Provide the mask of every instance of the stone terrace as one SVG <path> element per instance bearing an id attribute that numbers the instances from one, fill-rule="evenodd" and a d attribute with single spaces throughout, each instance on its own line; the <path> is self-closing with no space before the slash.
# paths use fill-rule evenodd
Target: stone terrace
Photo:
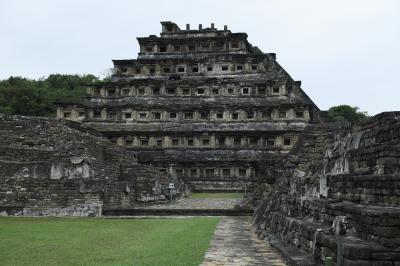
<path id="1" fill-rule="evenodd" d="M 322 262 L 328 257 L 333 257 L 337 265 L 397 265 L 400 260 L 400 209 L 399 205 L 400 173 L 400 111 L 390 113 L 383 113 L 358 124 L 333 128 L 327 125 L 310 127 L 303 135 L 298 147 L 288 156 L 289 160 L 286 164 L 272 191 L 264 200 L 256 212 L 254 220 L 260 234 L 266 239 L 274 238 L 277 246 L 287 245 L 304 250 L 314 257 L 317 262 Z"/>
<path id="2" fill-rule="evenodd" d="M 0 115 L 0 213 L 8 215 L 101 215 L 102 207 L 119 206 L 134 206 L 145 196 L 152 201 L 165 199 L 165 187 L 168 183 L 173 181 L 169 176 L 158 171 L 154 168 L 137 164 L 136 159 L 136 154 L 114 145 L 93 130 L 84 129 L 77 123 L 58 119 Z"/>

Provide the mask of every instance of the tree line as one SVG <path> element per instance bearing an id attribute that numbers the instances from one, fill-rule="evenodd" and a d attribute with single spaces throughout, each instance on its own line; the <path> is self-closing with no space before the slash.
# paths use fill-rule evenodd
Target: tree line
<path id="1" fill-rule="evenodd" d="M 4 80 L 0 80 L 0 113 L 13 114 L 31 116 L 39 116 L 54 117 L 56 114 L 56 107 L 55 103 L 61 101 L 69 101 L 71 102 L 78 101 L 86 95 L 86 89 L 87 85 L 103 81 L 105 81 L 91 74 L 83 75 L 52 74 L 45 78 L 41 78 L 37 80 L 20 77 L 11 77 Z M 358 107 L 346 105 L 338 105 L 330 108 L 327 113 L 328 117 L 331 121 L 348 121 L 352 122 L 360 120 L 368 116 L 366 112 L 360 111 Z"/>
<path id="2" fill-rule="evenodd" d="M 0 80 L 0 113 L 34 116 L 55 116 L 56 112 L 55 102 L 63 100 L 73 101 L 78 100 L 85 96 L 87 85 L 100 81 L 100 79 L 93 75 L 70 75 L 54 74 L 49 76 L 46 78 L 41 78 L 37 80 L 20 77 L 11 77 L 4 80 Z"/>

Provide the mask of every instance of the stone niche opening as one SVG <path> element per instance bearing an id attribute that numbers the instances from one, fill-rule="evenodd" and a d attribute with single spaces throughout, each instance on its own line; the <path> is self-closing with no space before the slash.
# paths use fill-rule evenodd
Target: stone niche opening
<path id="1" fill-rule="evenodd" d="M 167 94 L 170 95 L 174 95 L 176 93 L 176 89 L 174 88 L 168 88 L 167 90 Z"/>
<path id="2" fill-rule="evenodd" d="M 203 88 L 198 88 L 197 91 L 197 95 L 204 95 L 205 93 L 205 89 Z"/>
<path id="3" fill-rule="evenodd" d="M 116 90 L 114 89 L 109 89 L 107 93 L 109 97 L 110 96 L 112 97 L 116 96 Z"/>
<path id="4" fill-rule="evenodd" d="M 239 49 L 240 47 L 240 42 L 238 41 L 232 41 L 231 44 L 231 48 L 235 49 Z"/>
<path id="5" fill-rule="evenodd" d="M 153 112 L 153 115 L 154 119 L 159 120 L 161 119 L 161 113 L 159 112 Z"/>
<path id="6" fill-rule="evenodd" d="M 187 146 L 191 147 L 194 146 L 194 141 L 191 137 L 190 139 L 187 139 Z"/>
<path id="7" fill-rule="evenodd" d="M 188 88 L 183 88 L 182 91 L 182 95 L 190 95 L 190 89 Z"/>
<path id="8" fill-rule="evenodd" d="M 209 115 L 209 113 L 207 112 L 201 112 L 200 114 L 200 118 L 203 119 L 208 119 Z"/>
<path id="9" fill-rule="evenodd" d="M 160 95 L 160 88 L 156 87 L 158 88 L 153 88 L 152 91 L 153 91 L 153 95 Z"/>
<path id="10" fill-rule="evenodd" d="M 122 91 L 122 95 L 125 96 L 129 96 L 130 94 L 130 89 L 123 89 Z"/>
<path id="11" fill-rule="evenodd" d="M 50 179 L 56 180 L 59 179 L 66 178 L 71 179 L 90 178 L 94 175 L 93 171 L 91 171 L 88 160 L 80 157 L 71 157 L 70 159 L 70 163 L 62 162 L 57 163 L 53 163 L 51 166 L 50 175 Z"/>
<path id="12" fill-rule="evenodd" d="M 176 119 L 177 117 L 177 113 L 175 112 L 171 112 L 170 111 L 169 116 L 171 119 Z"/>

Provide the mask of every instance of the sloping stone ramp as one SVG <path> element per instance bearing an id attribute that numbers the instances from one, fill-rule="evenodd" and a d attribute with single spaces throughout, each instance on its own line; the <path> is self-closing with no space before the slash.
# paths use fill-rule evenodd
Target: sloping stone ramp
<path id="1" fill-rule="evenodd" d="M 260 240 L 252 230 L 249 216 L 233 216 L 229 217 L 222 217 L 220 222 L 215 230 L 213 238 L 207 251 L 203 262 L 200 266 L 251 266 L 255 265 L 272 266 L 280 266 L 287 265 L 282 258 L 266 241 Z"/>

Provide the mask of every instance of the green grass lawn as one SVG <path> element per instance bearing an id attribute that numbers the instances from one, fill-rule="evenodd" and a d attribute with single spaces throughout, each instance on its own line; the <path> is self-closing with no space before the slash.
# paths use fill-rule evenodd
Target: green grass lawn
<path id="1" fill-rule="evenodd" d="M 198 265 L 202 261 L 219 219 L 206 217 L 200 218 L 166 219 L 101 219 L 79 218 L 34 218 L 12 217 L 0 217 L 0 265 L 153 265 Z"/>
<path id="2" fill-rule="evenodd" d="M 244 194 L 245 193 L 241 193 L 230 192 L 226 193 L 192 193 L 191 196 L 193 198 L 209 198 L 222 199 L 226 198 L 228 199 L 243 198 Z"/>

